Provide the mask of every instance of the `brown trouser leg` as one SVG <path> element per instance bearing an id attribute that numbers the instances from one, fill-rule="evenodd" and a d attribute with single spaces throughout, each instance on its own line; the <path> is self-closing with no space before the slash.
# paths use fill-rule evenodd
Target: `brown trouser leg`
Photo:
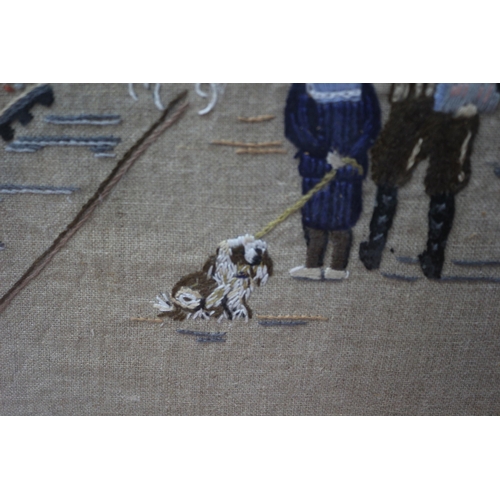
<path id="1" fill-rule="evenodd" d="M 333 247 L 331 263 L 331 268 L 335 270 L 343 270 L 347 267 L 352 241 L 352 230 L 346 230 L 344 231 L 334 231 L 330 232 L 330 237 Z"/>
<path id="2" fill-rule="evenodd" d="M 309 268 L 323 267 L 324 257 L 328 241 L 328 235 L 327 231 L 310 228 L 304 226 L 304 231 L 307 244 L 306 267 Z"/>

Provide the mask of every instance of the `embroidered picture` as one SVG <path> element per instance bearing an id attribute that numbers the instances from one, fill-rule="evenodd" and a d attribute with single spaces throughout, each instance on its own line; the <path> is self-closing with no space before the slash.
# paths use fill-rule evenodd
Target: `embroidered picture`
<path id="1" fill-rule="evenodd" d="M 377 186 L 376 202 L 370 224 L 369 240 L 360 244 L 360 258 L 368 270 L 379 268 L 383 252 L 396 210 L 398 199 L 398 190 L 408 182 L 420 161 L 428 157 L 429 165 L 425 179 L 425 192 L 430 198 L 428 217 L 428 236 L 426 248 L 418 257 L 421 270 L 428 279 L 440 279 L 444 262 L 446 245 L 454 217 L 456 195 L 469 184 L 471 172 L 471 157 L 474 140 L 479 128 L 479 113 L 493 111 L 498 104 L 499 96 L 494 84 L 393 84 L 389 98 L 391 103 L 390 117 L 372 150 L 372 177 Z"/>
<path id="2" fill-rule="evenodd" d="M 192 273 L 184 277 L 175 284 L 172 290 L 171 296 L 165 293 L 160 294 L 154 307 L 160 310 L 159 316 L 166 316 L 176 320 L 183 320 L 187 318 L 197 318 L 208 319 L 212 317 L 219 319 L 243 319 L 247 320 L 252 317 L 252 311 L 248 305 L 249 297 L 256 286 L 264 285 L 273 272 L 273 263 L 267 251 L 267 244 L 261 240 L 257 240 L 249 234 L 234 239 L 224 240 L 218 247 L 216 253 L 207 260 L 201 271 Z"/>
<path id="3" fill-rule="evenodd" d="M 368 151 L 374 142 L 380 130 L 380 108 L 374 87 L 370 84 L 323 84 L 310 83 L 292 85 L 289 91 L 285 111 L 285 135 L 298 149 L 296 156 L 299 160 L 299 173 L 302 178 L 302 194 L 310 192 L 330 171 L 336 171 L 333 180 L 313 196 L 302 208 L 302 224 L 307 246 L 306 263 L 289 271 L 292 277 L 306 279 L 343 279 L 348 277 L 347 267 L 352 240 L 352 229 L 358 220 L 362 210 L 362 183 L 366 176 L 368 167 Z M 323 269 L 329 239 L 333 248 L 327 266 Z"/>

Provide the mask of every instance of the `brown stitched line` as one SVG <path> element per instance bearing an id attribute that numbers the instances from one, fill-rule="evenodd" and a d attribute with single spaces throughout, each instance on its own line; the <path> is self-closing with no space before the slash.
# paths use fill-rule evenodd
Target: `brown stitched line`
<path id="1" fill-rule="evenodd" d="M 177 109 L 173 115 L 167 120 L 169 113 L 188 95 L 186 90 L 171 101 L 161 116 L 126 153 L 108 176 L 100 185 L 95 193 L 87 202 L 66 229 L 57 237 L 53 243 L 31 266 L 0 300 L 0 314 L 4 311 L 17 294 L 41 273 L 59 251 L 85 223 L 99 204 L 103 202 L 106 197 L 135 162 L 163 132 L 179 120 L 189 106 L 187 102 Z"/>
<path id="2" fill-rule="evenodd" d="M 212 141 L 211 144 L 214 145 L 230 146 L 234 147 L 249 148 L 269 147 L 276 146 L 282 146 L 282 141 L 272 141 L 260 143 L 248 143 L 240 142 L 225 140 L 219 140 L 215 141 Z"/>
<path id="3" fill-rule="evenodd" d="M 236 152 L 238 154 L 285 154 L 287 153 L 287 151 L 283 149 L 267 148 L 268 149 L 262 148 L 264 149 L 257 148 L 251 147 L 253 148 L 247 148 L 237 149 Z"/>
<path id="4" fill-rule="evenodd" d="M 130 321 L 142 322 L 155 323 L 161 323 L 165 322 L 161 319 L 159 318 L 154 318 L 136 317 L 132 317 L 131 316 Z"/>
<path id="5" fill-rule="evenodd" d="M 258 123 L 262 122 L 269 121 L 275 118 L 275 115 L 258 115 L 260 116 L 250 117 L 238 117 L 237 119 L 240 121 L 247 123 Z"/>
<path id="6" fill-rule="evenodd" d="M 325 321 L 329 321 L 329 318 L 321 316 L 294 315 L 273 316 L 271 315 L 257 315 L 257 319 L 268 320 L 306 320 Z"/>

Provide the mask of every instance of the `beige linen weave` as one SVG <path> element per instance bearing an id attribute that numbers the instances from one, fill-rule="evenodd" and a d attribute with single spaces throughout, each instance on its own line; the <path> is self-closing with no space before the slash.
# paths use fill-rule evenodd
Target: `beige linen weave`
<path id="1" fill-rule="evenodd" d="M 424 193 L 423 180 L 427 163 L 421 164 L 410 183 L 400 190 L 398 210 L 379 271 L 421 277 L 415 284 L 387 279 L 378 271 L 367 271 L 358 258 L 359 243 L 366 238 L 376 189 L 369 176 L 364 184 L 364 211 L 356 227 L 349 266 L 350 278 L 343 282 L 311 282 L 291 279 L 288 270 L 305 262 L 305 244 L 298 212 L 266 237 L 276 270 L 266 286 L 256 289 L 249 303 L 255 314 L 299 314 L 327 316 L 330 321 L 265 328 L 254 318 L 248 322 L 166 321 L 164 325 L 130 322 L 130 316 L 155 316 L 152 302 L 159 291 L 170 291 L 177 279 L 200 268 L 221 240 L 258 231 L 302 195 L 294 147 L 284 138 L 283 111 L 289 84 L 230 84 L 213 111 L 204 117 L 196 113 L 208 104 L 194 92 L 193 84 L 163 84 L 161 93 L 164 104 L 187 87 L 191 106 L 185 116 L 148 149 L 91 218 L 34 282 L 22 291 L 0 317 L 0 415 L 498 415 L 500 411 L 500 283 L 438 283 L 424 279 L 419 267 L 397 262 L 396 256 L 416 257 L 426 247 L 428 198 Z M 51 108 L 34 107 L 34 119 L 26 128 L 15 123 L 16 135 L 113 135 L 121 137 L 116 159 L 96 158 L 87 148 L 49 147 L 35 153 L 10 153 L 0 148 L 0 184 L 78 186 L 81 191 L 68 196 L 0 195 L 0 240 L 7 246 L 0 254 L 0 295 L 4 294 L 68 224 L 121 157 L 159 116 L 151 93 L 136 84 L 137 102 L 129 97 L 126 85 L 53 84 L 56 101 Z M 447 248 L 443 275 L 500 276 L 500 268 L 458 268 L 451 260 L 500 260 L 500 179 L 493 174 L 494 162 L 500 162 L 500 112 L 483 117 L 472 157 L 472 177 L 469 186 L 456 197 L 456 215 Z M 66 115 L 84 113 L 122 114 L 123 124 L 111 127 L 55 126 L 42 121 L 46 114 Z M 252 143 L 281 140 L 288 154 L 237 155 L 234 148 L 209 145 L 220 138 Z M 193 337 L 175 333 L 176 327 L 227 332 L 227 343 L 198 344 Z M 238 122 L 237 116 L 276 115 L 275 120 L 255 124 Z M 385 121 L 388 113 L 387 84 L 376 85 Z M 13 97 L 2 91 L 0 108 Z"/>

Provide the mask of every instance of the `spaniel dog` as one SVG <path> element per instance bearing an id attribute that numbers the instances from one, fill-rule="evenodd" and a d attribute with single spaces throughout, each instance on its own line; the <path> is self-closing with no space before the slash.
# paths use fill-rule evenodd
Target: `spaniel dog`
<path id="1" fill-rule="evenodd" d="M 175 284 L 172 290 L 171 297 L 165 293 L 161 293 L 156 299 L 155 308 L 160 310 L 159 316 L 166 316 L 176 320 L 183 320 L 187 318 L 198 318 L 207 319 L 213 317 L 219 320 L 226 318 L 230 320 L 238 318 L 247 320 L 252 317 L 252 312 L 247 302 L 255 286 L 264 285 L 273 271 L 273 263 L 267 251 L 267 244 L 261 240 L 257 240 L 249 234 L 233 239 L 225 240 L 220 243 L 215 254 L 210 257 L 203 266 L 202 270 L 185 276 Z"/>

